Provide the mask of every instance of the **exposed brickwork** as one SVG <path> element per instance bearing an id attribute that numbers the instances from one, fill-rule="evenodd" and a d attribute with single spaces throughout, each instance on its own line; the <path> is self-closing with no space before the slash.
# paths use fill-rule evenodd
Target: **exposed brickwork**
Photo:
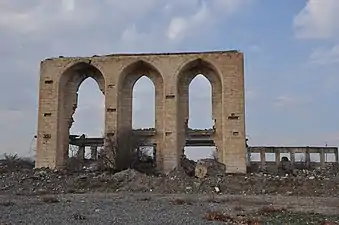
<path id="1" fill-rule="evenodd" d="M 119 54 L 103 56 L 83 57 L 71 57 L 47 59 L 41 62 L 39 104 L 38 129 L 37 154 L 36 167 L 45 167 L 58 168 L 63 166 L 67 155 L 69 129 L 72 116 L 77 103 L 77 91 L 82 81 L 89 76 L 95 79 L 105 96 L 105 133 L 116 133 L 125 127 L 132 128 L 132 88 L 134 84 L 141 76 L 146 75 L 154 82 L 156 93 L 156 137 L 158 166 L 165 172 L 170 170 L 177 166 L 185 143 L 185 132 L 184 127 L 185 121 L 188 117 L 188 87 L 191 80 L 198 74 L 203 74 L 211 81 L 212 88 L 213 117 L 216 121 L 215 128 L 214 141 L 218 150 L 218 157 L 220 161 L 226 164 L 228 173 L 246 173 L 245 144 L 244 81 L 243 54 L 237 51 L 227 51 L 223 52 L 216 52 L 137 54 Z"/>

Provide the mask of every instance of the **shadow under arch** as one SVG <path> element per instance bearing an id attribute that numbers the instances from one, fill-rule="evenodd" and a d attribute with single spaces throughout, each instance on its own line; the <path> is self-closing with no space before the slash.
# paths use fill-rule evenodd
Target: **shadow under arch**
<path id="1" fill-rule="evenodd" d="M 213 138 L 216 148 L 221 147 L 222 141 L 222 87 L 223 87 L 221 74 L 216 67 L 212 63 L 200 58 L 188 62 L 183 65 L 178 71 L 176 79 L 177 93 L 178 97 L 177 106 L 177 130 L 178 150 L 183 151 L 186 144 L 186 134 L 187 126 L 189 115 L 189 86 L 192 80 L 198 75 L 202 75 L 207 78 L 210 83 L 212 92 L 212 118 L 215 122 L 214 126 L 215 130 Z"/>
<path id="2" fill-rule="evenodd" d="M 163 126 L 162 116 L 163 112 L 163 105 L 164 101 L 163 97 L 164 89 L 164 80 L 162 75 L 156 67 L 150 63 L 146 62 L 142 60 L 139 60 L 130 64 L 123 69 L 119 77 L 118 86 L 118 129 L 117 131 L 125 129 L 132 130 L 132 99 L 133 89 L 135 84 L 140 78 L 144 76 L 148 78 L 152 81 L 155 88 L 155 128 L 157 132 L 160 131 Z"/>
<path id="3" fill-rule="evenodd" d="M 100 70 L 96 67 L 86 62 L 78 62 L 65 69 L 63 73 L 59 76 L 58 91 L 58 107 L 57 126 L 58 138 L 57 142 L 59 146 L 57 146 L 57 160 L 61 165 L 56 166 L 64 166 L 65 159 L 69 158 L 68 157 L 69 139 L 69 132 L 73 122 L 73 116 L 77 107 L 78 93 L 79 88 L 82 83 L 88 78 L 93 78 L 97 83 L 99 88 L 104 95 L 105 91 L 105 80 L 104 76 Z"/>

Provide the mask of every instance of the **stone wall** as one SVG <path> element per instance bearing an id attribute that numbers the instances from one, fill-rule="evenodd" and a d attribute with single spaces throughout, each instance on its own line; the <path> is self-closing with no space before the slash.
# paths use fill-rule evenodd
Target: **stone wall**
<path id="1" fill-rule="evenodd" d="M 246 173 L 245 145 L 244 72 L 244 58 L 242 53 L 237 51 L 218 52 L 169 53 L 149 54 L 121 54 L 87 57 L 62 57 L 43 60 L 40 67 L 40 84 L 36 167 L 45 167 L 58 168 L 63 167 L 67 156 L 69 140 L 69 129 L 72 124 L 72 117 L 77 106 L 77 92 L 80 85 L 86 78 L 91 77 L 97 81 L 101 90 L 105 95 L 105 134 L 115 134 L 124 129 L 132 129 L 132 94 L 133 86 L 140 77 L 145 75 L 151 79 L 155 85 L 156 99 L 155 125 L 156 133 L 154 139 L 157 145 L 157 159 L 158 167 L 164 171 L 169 171 L 178 165 L 185 143 L 185 122 L 188 117 L 188 87 L 192 79 L 199 74 L 203 74 L 211 82 L 212 88 L 213 117 L 216 129 L 213 138 L 218 150 L 218 160 L 227 165 L 227 172 L 234 173 Z"/>

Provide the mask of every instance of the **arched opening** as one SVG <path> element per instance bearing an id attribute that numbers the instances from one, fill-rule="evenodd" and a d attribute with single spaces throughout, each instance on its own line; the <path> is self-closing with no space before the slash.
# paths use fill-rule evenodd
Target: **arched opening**
<path id="1" fill-rule="evenodd" d="M 144 75 L 138 79 L 134 85 L 133 89 L 132 98 L 133 99 L 132 106 L 132 129 L 155 129 L 155 87 L 151 79 Z"/>
<path id="2" fill-rule="evenodd" d="M 212 129 L 214 124 L 212 112 L 212 87 L 209 80 L 202 74 L 198 74 L 195 78 L 194 77 L 189 85 L 189 112 L 188 127 L 192 129 L 198 129 L 202 130 L 207 129 Z"/>
<path id="3" fill-rule="evenodd" d="M 138 138 L 142 137 L 143 141 L 143 145 L 138 149 L 147 155 L 151 156 L 155 162 L 160 163 L 157 156 L 157 147 L 161 148 L 162 135 L 156 131 L 161 131 L 163 124 L 162 124 L 163 100 L 163 79 L 159 71 L 151 64 L 144 61 L 136 61 L 125 68 L 121 74 L 118 86 L 118 128 L 117 132 L 122 132 L 126 130 L 131 130 L 136 134 Z"/>
<path id="4" fill-rule="evenodd" d="M 61 75 L 59 82 L 58 114 L 58 145 L 57 162 L 61 164 L 56 166 L 66 166 L 68 161 L 64 161 L 71 156 L 75 156 L 72 158 L 83 161 L 87 158 L 97 159 L 97 149 L 103 145 L 103 141 L 102 137 L 104 129 L 104 92 L 105 82 L 104 77 L 100 71 L 94 66 L 84 62 L 80 62 L 70 67 Z"/>
<path id="5" fill-rule="evenodd" d="M 213 117 L 212 112 L 212 87 L 210 82 L 203 74 L 199 74 L 193 78 L 189 85 L 189 89 L 188 94 L 189 104 L 188 129 L 199 132 L 205 130 L 212 130 L 214 125 Z M 196 160 L 211 158 L 215 157 L 215 153 L 216 149 L 215 146 L 185 146 L 184 153 L 188 159 L 198 161 Z"/>
<path id="6" fill-rule="evenodd" d="M 208 158 L 213 158 L 219 160 L 221 156 L 217 150 L 217 147 L 222 145 L 222 124 L 221 91 L 221 80 L 218 72 L 212 64 L 201 59 L 197 59 L 192 61 L 185 65 L 179 74 L 178 81 L 178 93 L 179 97 L 178 106 L 178 137 L 179 149 L 183 149 L 183 154 L 189 159 L 196 160 Z"/>
<path id="7" fill-rule="evenodd" d="M 73 115 L 73 119 L 74 121 L 70 129 L 70 135 L 80 136 L 84 133 L 86 138 L 96 138 L 103 137 L 104 133 L 104 118 L 105 116 L 104 111 L 105 107 L 104 96 L 100 90 L 97 83 L 94 79 L 89 77 L 82 82 L 79 87 L 78 91 L 76 95 L 78 96 L 77 103 L 77 107 Z M 70 145 L 69 150 L 69 157 L 75 157 L 79 152 L 78 146 Z M 91 146 L 85 146 L 84 158 L 88 159 L 92 158 L 94 153 L 91 150 Z M 94 149 L 92 146 L 92 150 Z"/>
<path id="8" fill-rule="evenodd" d="M 132 98 L 132 130 L 155 130 L 155 87 L 151 79 L 148 78 L 147 75 L 144 75 L 138 79 L 135 83 L 133 87 Z M 155 151 L 154 146 L 145 145 L 147 146 L 140 146 L 140 154 L 146 158 L 150 158 L 154 161 Z"/>

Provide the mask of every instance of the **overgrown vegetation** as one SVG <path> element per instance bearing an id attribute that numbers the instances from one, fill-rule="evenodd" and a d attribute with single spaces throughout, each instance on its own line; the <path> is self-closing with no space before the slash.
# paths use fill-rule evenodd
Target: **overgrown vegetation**
<path id="1" fill-rule="evenodd" d="M 34 163 L 35 163 L 32 159 L 28 158 L 22 158 L 20 157 L 16 154 L 10 154 L 5 153 L 3 159 L 0 160 L 0 172 L 13 172 L 25 169 L 33 169 L 34 167 Z"/>
<path id="2" fill-rule="evenodd" d="M 65 166 L 67 171 L 72 173 L 76 172 L 80 172 L 85 169 L 89 169 L 91 171 L 108 171 L 114 173 L 129 169 L 133 169 L 143 173 L 150 174 L 155 174 L 155 159 L 151 156 L 146 154 L 141 148 L 148 145 L 147 138 L 137 133 L 132 130 L 124 129 L 123 131 L 119 132 L 117 136 L 112 135 L 108 135 L 104 136 L 105 141 L 105 145 L 98 151 L 98 156 L 97 160 L 89 159 L 83 159 L 79 158 L 76 154 L 68 159 Z"/>
<path id="3" fill-rule="evenodd" d="M 145 153 L 139 149 L 147 144 L 147 139 L 140 135 L 135 133 L 131 130 L 125 130 L 119 132 L 117 136 L 113 136 L 113 135 L 105 137 L 105 145 L 104 149 L 100 153 L 98 158 L 100 162 L 105 165 L 106 169 L 110 169 L 116 172 L 122 171 L 128 169 L 134 169 L 140 172 L 147 173 L 154 173 L 155 165 L 154 159 L 150 156 L 145 155 Z"/>

